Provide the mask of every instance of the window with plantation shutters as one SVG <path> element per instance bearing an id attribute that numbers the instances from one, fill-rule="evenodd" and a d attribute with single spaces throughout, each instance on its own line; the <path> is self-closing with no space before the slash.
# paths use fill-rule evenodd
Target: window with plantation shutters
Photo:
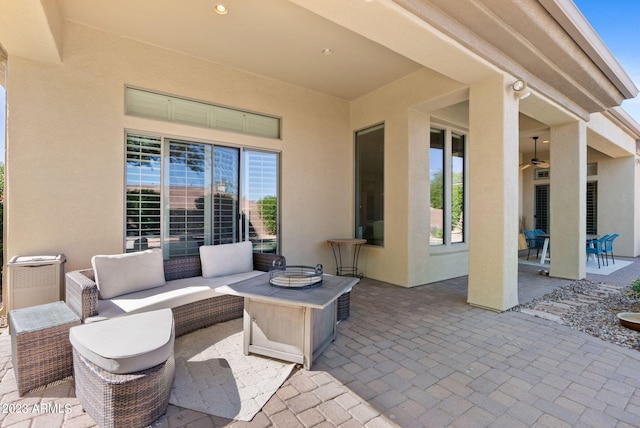
<path id="1" fill-rule="evenodd" d="M 535 185 L 535 229 L 540 229 L 549 234 L 549 198 L 550 184 Z"/>
<path id="2" fill-rule="evenodd" d="M 218 129 L 271 138 L 280 138 L 280 119 L 266 115 L 177 97 L 140 89 L 126 88 L 126 113 L 129 115 Z"/>
<path id="3" fill-rule="evenodd" d="M 211 211 L 211 145 L 174 141 L 168 141 L 168 155 L 165 166 L 166 183 L 165 190 L 166 206 L 168 210 L 165 231 L 165 252 L 168 252 L 170 258 L 193 255 L 197 255 L 199 246 L 211 243 L 211 229 L 210 225 Z"/>
<path id="4" fill-rule="evenodd" d="M 239 156 L 239 149 L 220 147 L 216 146 L 214 149 L 214 186 L 213 193 L 214 197 L 213 234 L 213 244 L 220 244 L 236 242 L 240 239 L 239 228 L 239 175 L 240 165 Z"/>
<path id="5" fill-rule="evenodd" d="M 199 246 L 232 243 L 248 239 L 253 242 L 254 250 L 276 252 L 278 248 L 278 153 L 245 149 L 152 136 L 129 134 L 126 139 L 126 251 L 130 252 L 150 248 L 163 248 L 165 258 L 172 258 L 199 255 Z M 243 216 L 240 216 L 240 203 L 243 199 Z M 241 189 L 240 182 L 241 175 L 246 183 Z"/>
<path id="6" fill-rule="evenodd" d="M 597 181 L 588 181 L 587 184 L 586 209 L 586 235 L 597 235 Z"/>
<path id="7" fill-rule="evenodd" d="M 249 238 L 253 243 L 254 248 L 262 252 L 276 252 L 277 247 L 278 227 L 278 154 L 251 150 L 245 150 L 243 154 L 244 170 L 244 186 L 243 215 L 245 222 L 245 228 L 248 232 Z"/>
<path id="8" fill-rule="evenodd" d="M 125 246 L 127 251 L 137 251 L 152 248 L 159 248 L 161 244 L 161 222 L 162 216 L 161 193 L 161 168 L 162 158 L 161 139 L 157 137 L 151 137 L 136 135 L 128 135 L 126 145 L 126 178 L 125 201 L 126 211 Z"/>

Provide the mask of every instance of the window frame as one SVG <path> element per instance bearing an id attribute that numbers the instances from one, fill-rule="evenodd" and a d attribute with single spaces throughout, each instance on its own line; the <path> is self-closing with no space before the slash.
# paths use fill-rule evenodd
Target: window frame
<path id="1" fill-rule="evenodd" d="M 208 145 L 211 155 L 211 194 L 213 194 L 215 187 L 213 166 L 216 147 L 238 150 L 239 157 L 238 164 L 238 213 L 236 220 L 238 224 L 238 242 L 250 240 L 247 224 L 249 219 L 244 216 L 245 195 L 249 191 L 245 188 L 244 177 L 248 172 L 249 166 L 245 164 L 244 158 L 246 153 L 253 152 L 259 152 L 275 155 L 276 170 L 274 178 L 276 182 L 276 227 L 275 252 L 279 253 L 281 249 L 281 170 L 281 151 L 242 145 L 219 141 L 212 141 L 182 136 L 131 129 L 124 129 L 124 181 L 123 198 L 124 202 L 123 213 L 123 252 L 129 252 L 143 250 L 142 245 L 134 244 L 145 235 L 128 236 L 128 221 L 130 216 L 127 197 L 129 187 L 128 176 L 128 169 L 129 137 L 136 137 L 158 139 L 160 147 L 160 160 L 154 165 L 160 169 L 158 190 L 160 194 L 160 229 L 157 238 L 160 242 L 158 246 L 152 246 L 147 248 L 160 248 L 163 252 L 165 259 L 184 257 L 180 256 L 171 257 L 167 250 L 167 244 L 169 229 L 169 212 L 167 211 L 169 183 L 168 170 L 165 163 L 169 162 L 169 145 L 173 142 L 199 144 Z M 215 222 L 213 210 L 214 199 L 212 196 L 211 201 L 212 208 L 210 229 L 212 233 L 215 227 Z M 128 241 L 134 241 L 133 245 L 128 245 Z M 253 252 L 264 252 L 255 248 Z M 216 240 L 212 236 L 212 241 Z"/>
<path id="2" fill-rule="evenodd" d="M 432 243 L 431 220 L 431 186 L 429 181 L 428 202 L 429 211 L 428 216 L 428 238 L 430 251 L 435 252 L 442 252 L 463 250 L 468 248 L 469 218 L 468 210 L 469 204 L 469 133 L 467 129 L 442 122 L 432 121 L 429 128 L 429 158 L 427 164 L 429 179 L 431 181 L 431 135 L 434 130 L 444 133 L 444 142 L 442 171 L 443 177 L 443 229 L 442 243 Z M 452 148 L 454 135 L 462 137 L 464 154 L 462 176 L 463 176 L 462 241 L 453 242 L 452 238 L 453 174 L 453 157 Z"/>
<path id="3" fill-rule="evenodd" d="M 354 234 L 357 239 L 367 239 L 367 245 L 379 247 L 384 247 L 385 237 L 384 218 L 385 220 L 385 168 L 386 146 L 386 126 L 384 121 L 355 130 L 353 134 L 354 138 L 354 220 Z M 361 212 L 361 198 L 362 194 L 360 173 L 362 169 L 359 157 L 359 143 L 358 139 L 359 135 L 366 135 L 382 129 L 382 178 L 381 191 L 379 195 L 379 203 L 381 210 L 381 218 L 373 220 L 370 228 L 366 225 L 362 225 Z M 381 235 L 381 239 L 376 239 L 376 234 Z"/>

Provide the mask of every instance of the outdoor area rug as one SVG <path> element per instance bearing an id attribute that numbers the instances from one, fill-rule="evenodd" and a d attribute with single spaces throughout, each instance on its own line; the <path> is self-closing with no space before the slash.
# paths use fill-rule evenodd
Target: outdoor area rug
<path id="1" fill-rule="evenodd" d="M 243 344 L 242 319 L 236 319 L 193 332 L 175 339 L 176 376 L 169 403 L 185 408 L 230 419 L 249 421 L 256 415 L 292 372 L 294 364 L 255 355 L 243 356 Z"/>
<path id="2" fill-rule="evenodd" d="M 616 260 L 614 265 L 610 259 L 609 261 L 609 265 L 603 264 L 601 262 L 600 268 L 598 268 L 598 263 L 594 260 L 586 260 L 586 273 L 591 274 L 608 275 L 633 263 L 628 261 L 622 260 Z M 520 258 L 519 263 L 528 265 L 535 266 L 548 271 L 550 267 L 550 263 L 546 263 L 543 265 L 541 265 L 538 260 L 531 258 L 528 260 L 525 258 Z"/>

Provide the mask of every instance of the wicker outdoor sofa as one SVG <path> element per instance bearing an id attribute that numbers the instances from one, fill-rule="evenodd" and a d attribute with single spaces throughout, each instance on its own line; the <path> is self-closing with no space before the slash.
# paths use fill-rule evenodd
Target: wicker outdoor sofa
<path id="1" fill-rule="evenodd" d="M 224 295 L 216 296 L 177 306 L 171 307 L 174 317 L 176 337 L 217 323 L 243 317 L 243 297 Z M 66 276 L 66 303 L 80 318 L 83 323 L 87 321 L 100 320 L 99 305 L 99 292 L 94 273 L 94 269 L 86 269 L 68 272 Z M 164 260 L 164 276 L 167 283 L 178 280 L 192 278 L 197 282 L 202 273 L 201 258 L 197 256 Z M 279 255 L 264 253 L 253 253 L 253 270 L 267 272 L 275 264 L 286 264 L 285 258 Z"/>

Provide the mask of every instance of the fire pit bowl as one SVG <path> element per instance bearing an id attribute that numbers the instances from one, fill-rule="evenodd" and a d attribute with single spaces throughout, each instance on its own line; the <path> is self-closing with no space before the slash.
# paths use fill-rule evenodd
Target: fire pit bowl
<path id="1" fill-rule="evenodd" d="M 314 267 L 306 266 L 297 266 L 293 265 L 275 268 L 270 271 L 270 277 L 269 281 L 270 285 L 277 287 L 297 289 L 313 287 L 321 285 L 323 276 L 323 266 L 319 264 Z"/>

